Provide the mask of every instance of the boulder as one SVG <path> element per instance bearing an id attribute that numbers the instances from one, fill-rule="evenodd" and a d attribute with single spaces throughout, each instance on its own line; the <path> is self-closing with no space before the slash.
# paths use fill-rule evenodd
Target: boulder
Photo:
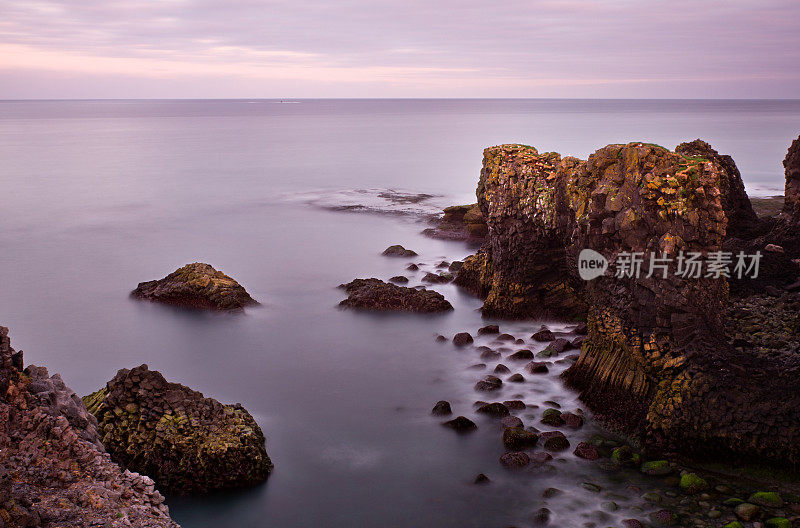
<path id="1" fill-rule="evenodd" d="M 539 437 L 536 433 L 524 429 L 520 427 L 506 427 L 503 433 L 502 440 L 506 448 L 512 450 L 522 450 L 534 447 L 538 441 Z"/>
<path id="2" fill-rule="evenodd" d="M 452 305 L 439 293 L 431 290 L 404 287 L 382 281 L 376 278 L 356 279 L 351 282 L 340 286 L 347 292 L 348 298 L 339 303 L 341 307 L 379 311 L 403 311 L 425 313 L 429 313 L 449 311 L 453 309 Z"/>
<path id="3" fill-rule="evenodd" d="M 509 410 L 504 404 L 497 402 L 493 403 L 487 403 L 479 407 L 476 412 L 487 415 L 495 417 L 503 417 L 509 415 Z"/>
<path id="4" fill-rule="evenodd" d="M 398 244 L 390 246 L 383 251 L 382 255 L 386 256 L 395 257 L 411 257 L 419 255 L 412 250 L 404 248 L 403 246 Z"/>
<path id="5" fill-rule="evenodd" d="M 501 333 L 500 332 L 499 327 L 498 325 L 488 325 L 483 327 L 478 330 L 478 335 L 497 334 Z"/>
<path id="6" fill-rule="evenodd" d="M 140 299 L 185 307 L 218 310 L 237 311 L 249 306 L 258 304 L 238 282 L 208 264 L 202 263 L 194 263 L 186 265 L 172 273 L 162 279 L 139 283 L 136 289 L 131 292 L 131 296 Z"/>
<path id="7" fill-rule="evenodd" d="M 549 451 L 562 451 L 567 449 L 570 447 L 570 443 L 563 433 L 559 431 L 542 432 L 539 438 L 542 442 L 545 449 Z"/>
<path id="8" fill-rule="evenodd" d="M 516 451 L 504 453 L 500 458 L 500 462 L 502 466 L 508 469 L 521 469 L 528 465 L 531 461 L 530 457 L 527 453 Z"/>
<path id="9" fill-rule="evenodd" d="M 81 399 L 57 375 L 49 376 L 46 368 L 30 366 L 23 371 L 23 355 L 11 347 L 7 328 L 0 327 L 0 460 L 0 525 L 10 527 L 68 526 L 74 528 L 105 526 L 112 528 L 180 528 L 170 518 L 164 497 L 149 477 L 125 470 L 111 460 L 101 444 L 94 417 L 88 413 Z M 125 512 L 124 519 L 120 518 L 120 512 Z"/>
<path id="10" fill-rule="evenodd" d="M 474 341 L 472 336 L 466 332 L 462 332 L 456 334 L 453 339 L 454 345 L 461 347 L 471 344 Z"/>
<path id="11" fill-rule="evenodd" d="M 442 424 L 445 426 L 458 432 L 469 432 L 473 431 L 477 429 L 477 425 L 471 420 L 463 416 L 459 416 Z"/>
<path id="12" fill-rule="evenodd" d="M 252 486 L 265 481 L 274 466 L 266 452 L 264 435 L 252 416 L 239 404 L 226 405 L 179 384 L 167 382 L 159 372 L 149 370 L 146 364 L 132 369 L 123 369 L 102 389 L 84 398 L 89 411 L 96 417 L 103 444 L 116 462 L 129 469 L 151 476 L 161 488 L 177 494 L 205 493 L 214 490 Z"/>
<path id="13" fill-rule="evenodd" d="M 431 413 L 436 416 L 444 416 L 452 414 L 451 406 L 449 402 L 445 401 L 438 401 L 432 409 Z"/>
<path id="14" fill-rule="evenodd" d="M 599 453 L 596 447 L 590 443 L 584 442 L 580 442 L 576 447 L 574 451 L 575 456 L 588 460 L 595 460 L 599 458 Z"/>

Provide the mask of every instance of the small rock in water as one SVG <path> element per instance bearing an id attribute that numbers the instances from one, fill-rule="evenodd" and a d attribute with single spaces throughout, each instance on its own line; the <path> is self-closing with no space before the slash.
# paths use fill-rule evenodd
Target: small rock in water
<path id="1" fill-rule="evenodd" d="M 585 420 L 580 416 L 574 413 L 569 412 L 561 413 L 561 418 L 566 426 L 572 429 L 577 429 L 583 426 Z"/>
<path id="2" fill-rule="evenodd" d="M 389 281 L 395 283 L 404 284 L 409 282 L 409 280 L 406 276 L 398 275 L 400 276 L 395 276 L 390 278 Z"/>
<path id="3" fill-rule="evenodd" d="M 562 414 L 559 410 L 550 408 L 544 411 L 541 419 L 541 423 L 555 427 L 558 427 L 564 425 L 564 421 L 561 416 Z"/>
<path id="4" fill-rule="evenodd" d="M 532 351 L 526 349 L 522 349 L 509 356 L 509 360 L 520 361 L 529 360 L 533 359 L 534 355 L 533 355 Z"/>
<path id="5" fill-rule="evenodd" d="M 437 274 L 428 272 L 424 276 L 421 281 L 436 284 L 441 284 L 451 282 L 454 278 L 452 274 L 448 273 L 441 273 Z"/>
<path id="6" fill-rule="evenodd" d="M 592 483 L 588 482 L 584 482 L 581 484 L 581 488 L 582 487 L 588 491 L 595 493 L 599 493 L 602 489 L 599 485 Z"/>
<path id="7" fill-rule="evenodd" d="M 531 462 L 530 456 L 523 452 L 508 452 L 501 455 L 500 460 L 501 465 L 508 469 L 519 469 L 523 468 Z"/>
<path id="8" fill-rule="evenodd" d="M 550 451 L 562 451 L 567 449 L 571 446 L 568 440 L 561 431 L 553 431 L 549 432 L 545 432 L 541 434 L 540 438 L 543 442 L 544 448 Z"/>
<path id="9" fill-rule="evenodd" d="M 518 427 L 509 427 L 504 430 L 502 440 L 506 448 L 513 450 L 521 450 L 534 447 L 538 441 L 539 437 L 537 434 Z"/>
<path id="10" fill-rule="evenodd" d="M 400 244 L 390 246 L 383 251 L 382 255 L 386 256 L 397 257 L 408 257 L 417 256 L 418 254 L 411 250 L 405 248 Z"/>
<path id="11" fill-rule="evenodd" d="M 685 494 L 694 494 L 699 493 L 709 488 L 709 484 L 695 473 L 686 473 L 681 476 L 679 487 Z"/>
<path id="12" fill-rule="evenodd" d="M 508 416 L 509 412 L 508 408 L 504 404 L 497 402 L 485 404 L 478 408 L 476 412 L 492 416 L 499 417 Z"/>
<path id="13" fill-rule="evenodd" d="M 470 432 L 476 430 L 477 426 L 474 422 L 467 418 L 463 416 L 459 416 L 454 419 L 443 423 L 443 425 L 454 430 L 458 432 Z"/>
<path id="14" fill-rule="evenodd" d="M 462 332 L 456 334 L 453 339 L 453 343 L 457 346 L 461 347 L 473 343 L 474 340 L 470 334 L 466 332 Z"/>
<path id="15" fill-rule="evenodd" d="M 479 391 L 494 391 L 500 389 L 503 381 L 495 376 L 489 375 L 475 385 L 475 389 Z"/>
<path id="16" fill-rule="evenodd" d="M 778 493 L 772 492 L 756 492 L 749 497 L 748 502 L 761 506 L 779 508 L 783 506 L 784 502 Z"/>
<path id="17" fill-rule="evenodd" d="M 503 402 L 505 406 L 511 410 L 522 410 L 526 408 L 526 407 L 525 403 L 520 400 L 509 400 Z"/>
<path id="18" fill-rule="evenodd" d="M 484 363 L 477 363 L 479 364 L 474 364 L 468 367 L 468 369 L 473 370 L 483 370 L 488 366 Z"/>
<path id="19" fill-rule="evenodd" d="M 491 479 L 489 477 L 482 473 L 481 473 L 476 476 L 474 480 L 474 484 L 487 484 L 491 483 Z"/>
<path id="20" fill-rule="evenodd" d="M 432 410 L 432 414 L 438 416 L 443 416 L 452 414 L 451 406 L 449 402 L 444 400 L 436 403 Z"/>
<path id="21" fill-rule="evenodd" d="M 552 460 L 554 458 L 548 453 L 543 451 L 535 453 L 532 457 L 532 462 L 539 464 L 543 464 Z"/>
<path id="22" fill-rule="evenodd" d="M 551 512 L 548 508 L 542 507 L 533 515 L 532 522 L 534 526 L 544 526 L 550 523 Z"/>
<path id="23" fill-rule="evenodd" d="M 441 261 L 438 265 L 437 263 L 437 268 L 449 268 L 450 264 L 449 262 L 445 261 Z"/>
<path id="24" fill-rule="evenodd" d="M 493 350 L 487 347 L 479 347 L 483 349 L 480 355 L 481 359 L 490 361 L 499 359 L 501 357 L 501 353 Z"/>
<path id="25" fill-rule="evenodd" d="M 451 273 L 455 273 L 459 271 L 463 266 L 463 261 L 453 261 L 450 265 L 448 269 Z"/>
<path id="26" fill-rule="evenodd" d="M 528 364 L 526 368 L 530 373 L 535 374 L 548 374 L 549 370 L 546 362 L 535 362 L 535 361 Z"/>
<path id="27" fill-rule="evenodd" d="M 519 373 L 515 373 L 508 378 L 508 381 L 514 383 L 521 383 L 525 381 L 525 379 L 523 375 Z"/>
<path id="28" fill-rule="evenodd" d="M 419 266 L 417 264 L 411 263 L 406 268 L 406 270 L 411 271 L 417 271 L 419 270 Z"/>
<path id="29" fill-rule="evenodd" d="M 754 504 L 746 503 L 742 503 L 735 507 L 734 510 L 735 515 L 740 519 L 745 521 L 749 521 L 753 519 L 759 514 L 760 508 Z"/>
<path id="30" fill-rule="evenodd" d="M 559 338 L 554 340 L 549 344 L 547 348 L 552 349 L 556 354 L 556 355 L 568 350 L 572 347 L 571 343 L 567 340 L 563 338 Z"/>
<path id="31" fill-rule="evenodd" d="M 559 495 L 563 493 L 560 489 L 550 487 L 552 488 L 548 488 L 543 492 L 542 497 L 545 498 L 551 498 Z"/>
<path id="32" fill-rule="evenodd" d="M 496 374 L 506 374 L 510 372 L 510 370 L 508 367 L 501 363 L 502 364 L 499 364 L 495 367 L 494 372 Z"/>
<path id="33" fill-rule="evenodd" d="M 587 442 L 580 442 L 577 446 L 574 453 L 577 457 L 582 458 L 588 460 L 595 460 L 600 457 L 597 448 L 593 445 Z"/>
<path id="34" fill-rule="evenodd" d="M 437 335 L 436 340 L 438 342 L 446 342 L 447 340 L 448 339 L 444 336 L 440 334 L 441 335 Z"/>
<path id="35" fill-rule="evenodd" d="M 554 334 L 550 330 L 543 326 L 540 330 L 532 335 L 530 339 L 541 342 L 553 341 L 555 338 Z"/>
<path id="36" fill-rule="evenodd" d="M 478 330 L 478 335 L 499 334 L 499 326 L 497 325 L 488 325 L 483 327 Z"/>
<path id="37" fill-rule="evenodd" d="M 519 417 L 513 416 L 506 416 L 501 419 L 501 425 L 506 428 L 512 427 L 513 428 L 522 428 L 524 425 L 522 421 Z"/>
<path id="38" fill-rule="evenodd" d="M 640 471 L 645 474 L 655 476 L 662 476 L 670 474 L 673 471 L 668 461 L 664 460 L 658 460 L 656 461 L 649 461 L 642 464 Z"/>
<path id="39" fill-rule="evenodd" d="M 513 335 L 505 333 L 504 334 L 500 334 L 496 339 L 499 341 L 515 341 L 516 339 Z"/>

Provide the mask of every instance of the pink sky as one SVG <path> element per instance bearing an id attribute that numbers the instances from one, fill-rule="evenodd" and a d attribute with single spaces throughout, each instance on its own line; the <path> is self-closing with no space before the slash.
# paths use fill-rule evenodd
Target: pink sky
<path id="1" fill-rule="evenodd" d="M 0 0 L 0 98 L 185 98 L 388 97 L 489 97 L 800 98 L 800 2 L 793 0 L 688 0 L 654 1 L 628 0 L 507 1 L 497 2 L 416 0 L 392 2 L 354 0 L 330 1 L 184 0 Z"/>

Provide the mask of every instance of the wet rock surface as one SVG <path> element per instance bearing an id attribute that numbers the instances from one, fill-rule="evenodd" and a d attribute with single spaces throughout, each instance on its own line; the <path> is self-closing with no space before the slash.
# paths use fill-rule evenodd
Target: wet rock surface
<path id="1" fill-rule="evenodd" d="M 94 527 L 178 528 L 171 519 L 164 499 L 149 477 L 125 470 L 113 462 L 100 443 L 94 418 L 86 410 L 81 400 L 66 386 L 58 375 L 50 376 L 45 368 L 29 366 L 24 373 L 22 353 L 11 348 L 7 328 L 0 327 L 0 522 L 9 527 Z"/>
<path id="2" fill-rule="evenodd" d="M 517 144 L 486 148 L 477 196 L 490 233 L 478 252 L 466 260 L 455 282 L 484 298 L 483 314 L 519 318 L 553 315 L 563 318 L 587 317 L 587 333 L 578 362 L 565 373 L 565 380 L 581 391 L 581 397 L 606 423 L 643 439 L 649 449 L 734 460 L 757 459 L 779 463 L 800 464 L 800 401 L 775 406 L 800 373 L 800 356 L 783 354 L 759 357 L 731 345 L 725 335 L 725 311 L 728 301 L 728 282 L 707 276 L 681 278 L 675 274 L 647 276 L 647 261 L 638 277 L 614 277 L 610 272 L 589 282 L 578 279 L 576 258 L 582 249 L 594 249 L 613 262 L 622 254 L 637 252 L 676 257 L 680 251 L 707 253 L 721 250 L 730 230 L 747 237 L 745 225 L 753 216 L 734 163 L 701 141 L 694 141 L 673 152 L 657 145 L 638 143 L 605 146 L 583 161 Z M 785 253 L 771 252 L 776 263 L 788 260 L 788 275 L 797 272 L 790 259 L 794 247 L 787 242 Z M 781 294 L 782 283 L 776 283 L 770 295 Z M 548 368 L 532 363 L 528 370 Z"/>
<path id="3" fill-rule="evenodd" d="M 250 414 L 240 404 L 226 405 L 179 384 L 167 382 L 161 374 L 144 365 L 131 369 L 123 369 L 102 389 L 84 398 L 87 407 L 97 420 L 102 443 L 114 461 L 131 470 L 149 474 L 163 490 L 178 494 L 190 494 L 256 485 L 264 481 L 274 467 L 266 451 L 264 435 Z"/>
<path id="4" fill-rule="evenodd" d="M 480 208 L 477 204 L 448 207 L 444 209 L 442 217 L 434 221 L 434 227 L 424 229 L 423 234 L 435 238 L 450 240 L 460 240 L 476 244 L 482 242 L 487 233 L 487 227 Z"/>
<path id="5" fill-rule="evenodd" d="M 376 278 L 356 279 L 349 283 L 340 285 L 347 293 L 349 297 L 341 302 L 340 306 L 359 309 L 382 311 L 402 311 L 428 313 L 448 311 L 453 309 L 452 305 L 439 293 L 431 290 L 403 287 L 388 283 Z"/>
<path id="6" fill-rule="evenodd" d="M 162 279 L 140 283 L 136 289 L 131 292 L 132 296 L 136 298 L 185 307 L 218 310 L 237 311 L 249 306 L 258 304 L 238 282 L 208 264 L 202 263 L 193 263 L 182 267 Z"/>

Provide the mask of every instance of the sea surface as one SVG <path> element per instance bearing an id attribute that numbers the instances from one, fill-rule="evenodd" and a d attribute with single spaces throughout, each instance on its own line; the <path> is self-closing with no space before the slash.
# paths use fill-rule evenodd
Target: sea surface
<path id="1" fill-rule="evenodd" d="M 81 395 L 103 386 L 120 369 L 143 364 L 225 403 L 241 402 L 261 424 L 276 469 L 266 484 L 253 489 L 198 498 L 168 497 L 173 517 L 185 527 L 498 527 L 527 523 L 538 508 L 548 506 L 557 526 L 609 525 L 648 513 L 648 507 L 628 487 L 637 476 L 606 472 L 565 452 L 545 467 L 519 473 L 503 472 L 497 461 L 503 451 L 498 423 L 475 417 L 473 401 L 488 398 L 472 388 L 497 362 L 488 362 L 485 372 L 468 368 L 480 360 L 474 348 L 457 349 L 434 338 L 481 327 L 480 301 L 450 285 L 435 286 L 455 305 L 455 312 L 433 316 L 365 314 L 336 308 L 345 295 L 336 286 L 357 277 L 389 277 L 404 273 L 417 285 L 423 274 L 404 272 L 408 262 L 422 263 L 424 271 L 474 252 L 464 244 L 422 237 L 428 215 L 447 205 L 473 202 L 484 146 L 514 141 L 584 158 L 605 144 L 641 141 L 669 146 L 700 137 L 735 159 L 750 194 L 764 196 L 783 193 L 782 159 L 800 124 L 800 101 L 448 100 L 259 100 L 169 101 L 0 101 L 0 324 L 11 328 L 12 345 L 25 351 L 26 362 L 45 365 Z M 138 282 L 162 277 L 188 262 L 205 261 L 237 279 L 263 305 L 237 315 L 203 313 L 135 301 L 127 296 Z M 567 364 L 553 364 L 551 374 L 502 391 L 498 400 L 518 397 L 532 406 L 519 416 L 536 427 L 545 401 L 557 401 L 565 411 L 582 407 L 574 394 L 562 388 L 557 375 Z M 440 399 L 450 400 L 456 413 L 476 418 L 480 430 L 462 437 L 442 427 L 429 410 Z M 499 323 L 536 352 L 545 346 L 527 339 L 545 322 L 555 331 L 570 332 L 571 326 L 558 320 Z M 396 242 L 420 253 L 415 259 L 390 259 L 379 253 Z M 573 446 L 601 429 L 590 419 L 583 429 L 569 433 Z M 481 471 L 494 481 L 489 487 L 471 484 Z M 548 500 L 541 494 L 551 486 L 567 492 Z M 611 496 L 620 504 L 619 512 L 602 511 Z M 600 484 L 603 493 L 588 491 L 583 482 Z M 523 366 L 503 361 L 516 372 Z"/>

